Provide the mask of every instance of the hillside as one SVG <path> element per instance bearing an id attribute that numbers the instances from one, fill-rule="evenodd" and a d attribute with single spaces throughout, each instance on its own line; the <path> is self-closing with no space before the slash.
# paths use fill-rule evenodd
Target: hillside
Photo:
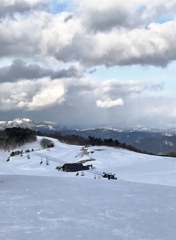
<path id="1" fill-rule="evenodd" d="M 172 158 L 160 157 L 137 153 L 122 149 L 106 147 L 93 147 L 77 146 L 64 144 L 54 139 L 50 139 L 54 142 L 54 148 L 41 150 L 40 141 L 42 137 L 38 137 L 36 142 L 27 144 L 21 147 L 23 151 L 34 149 L 29 153 L 30 159 L 26 153 L 21 156 L 14 156 L 7 162 L 9 152 L 0 151 L 0 192 L 1 196 L 0 207 L 1 214 L 0 229 L 0 237 L 5 240 L 40 239 L 54 240 L 61 239 L 84 239 L 88 240 L 92 239 L 103 240 L 111 239 L 130 240 L 173 240 L 175 235 L 176 211 L 176 159 Z M 89 171 L 84 171 L 84 176 L 58 171 L 55 168 L 65 162 L 77 162 L 84 160 L 95 160 L 91 162 L 95 168 Z M 99 178 L 99 173 L 105 172 L 116 173 L 117 180 L 108 180 L 104 178 Z M 50 162 L 46 166 L 46 160 Z M 42 158 L 43 164 L 40 164 Z"/>

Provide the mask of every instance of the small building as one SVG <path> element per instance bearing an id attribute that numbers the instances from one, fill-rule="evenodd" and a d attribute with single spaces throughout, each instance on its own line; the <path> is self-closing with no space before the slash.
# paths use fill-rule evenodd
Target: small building
<path id="1" fill-rule="evenodd" d="M 71 172 L 76 172 L 80 171 L 89 170 L 90 166 L 88 165 L 89 166 L 85 166 L 81 163 L 67 163 L 65 164 L 61 167 L 62 171 Z"/>

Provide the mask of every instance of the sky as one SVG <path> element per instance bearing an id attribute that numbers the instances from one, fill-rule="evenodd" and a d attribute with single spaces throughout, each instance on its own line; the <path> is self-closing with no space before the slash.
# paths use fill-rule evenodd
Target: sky
<path id="1" fill-rule="evenodd" d="M 32 0 L 1 0 L 0 11 L 0 120 L 11 120 L 17 118 L 28 118 L 38 121 L 52 121 L 64 125 L 88 127 L 140 127 L 167 128 L 173 126 L 176 122 L 176 98 L 175 94 L 176 84 L 175 78 L 176 68 L 176 52 L 175 48 L 176 30 L 176 0 L 155 0 L 151 1 L 145 0 L 130 0 L 125 2 L 121 0 Z"/>

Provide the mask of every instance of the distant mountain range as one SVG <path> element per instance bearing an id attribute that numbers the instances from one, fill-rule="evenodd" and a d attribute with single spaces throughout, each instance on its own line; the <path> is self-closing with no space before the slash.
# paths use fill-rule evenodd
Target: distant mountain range
<path id="1" fill-rule="evenodd" d="M 172 152 L 176 152 L 176 136 L 175 129 L 170 129 L 166 131 L 162 131 L 157 129 L 144 129 L 138 128 L 126 130 L 121 129 L 103 128 L 81 129 L 83 130 L 74 129 L 51 122 L 45 121 L 39 122 L 28 119 L 22 118 L 22 119 L 18 118 L 11 121 L 0 121 L 0 129 L 15 127 L 19 127 L 28 128 L 48 134 L 51 133 L 58 133 L 58 132 L 62 135 L 77 135 L 82 136 L 86 138 L 89 136 L 96 137 L 94 138 L 108 139 L 112 138 L 113 140 L 117 139 L 120 142 L 129 145 L 146 152 L 156 154 L 161 154 L 159 155 L 166 154 Z"/>
<path id="2" fill-rule="evenodd" d="M 56 123 L 45 121 L 40 122 L 31 120 L 31 119 L 22 118 L 18 118 L 10 121 L 0 121 L 0 129 L 10 128 L 15 127 L 29 128 L 37 131 L 46 132 L 53 132 L 62 130 L 67 129 L 67 128 Z"/>

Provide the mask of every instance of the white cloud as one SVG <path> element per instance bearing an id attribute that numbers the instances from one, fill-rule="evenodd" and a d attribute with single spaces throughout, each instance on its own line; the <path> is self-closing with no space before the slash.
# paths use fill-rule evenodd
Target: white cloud
<path id="1" fill-rule="evenodd" d="M 102 31 L 94 32 L 89 29 L 80 16 L 75 15 L 68 21 L 64 20 L 71 14 L 67 12 L 64 12 L 57 15 L 40 11 L 29 13 L 26 18 L 12 19 L 4 19 L 0 24 L 0 30 L 1 34 L 0 39 L 0 57 L 18 57 L 38 59 L 43 58 L 47 59 L 51 58 L 55 58 L 59 61 L 68 63 L 73 62 L 78 62 L 87 67 L 94 67 L 103 65 L 107 66 L 124 65 L 133 65 L 135 64 L 146 65 L 165 66 L 172 61 L 176 59 L 176 53 L 174 48 L 176 31 L 176 22 L 172 21 L 161 24 L 157 23 L 151 23 L 146 27 L 141 27 L 141 26 L 132 28 L 122 27 L 124 26 L 111 28 L 107 31 Z M 106 17 L 102 20 L 106 22 Z"/>
<path id="2" fill-rule="evenodd" d="M 167 99 L 166 97 L 162 97 L 162 86 L 153 83 L 136 81 L 130 81 L 126 82 L 116 79 L 99 82 L 92 81 L 91 79 L 85 78 L 78 79 L 76 78 L 63 78 L 51 80 L 49 77 L 33 80 L 22 80 L 15 82 L 0 83 L 0 109 L 1 115 L 5 115 L 5 111 L 13 116 L 14 112 L 24 111 L 28 113 L 28 117 L 33 116 L 37 113 L 40 120 L 49 119 L 55 121 L 61 121 L 62 124 L 71 124 L 93 126 L 97 124 L 102 125 L 121 125 L 124 123 L 135 124 L 140 118 L 143 122 L 147 117 L 158 118 L 162 118 L 162 116 L 173 116 L 174 103 L 173 99 Z"/>
<path id="3" fill-rule="evenodd" d="M 41 90 L 34 95 L 31 101 L 31 102 L 28 103 L 28 107 L 30 111 L 31 110 L 43 107 L 45 108 L 53 104 L 61 104 L 64 100 L 64 94 L 65 92 L 63 84 L 57 81 L 48 81 L 42 86 Z"/>
<path id="4" fill-rule="evenodd" d="M 64 97 L 65 91 L 63 83 L 61 81 L 53 80 L 52 81 L 48 78 L 43 78 L 34 82 L 30 80 L 27 80 L 19 81 L 15 83 L 4 83 L 0 84 L 1 88 L 0 93 L 0 108 L 1 110 L 10 109 L 16 109 L 21 108 L 31 110 L 45 108 L 54 104 L 60 104 L 64 101 Z"/>
<path id="5" fill-rule="evenodd" d="M 96 103 L 97 107 L 100 108 L 110 108 L 114 107 L 121 106 L 124 104 L 122 99 L 120 98 L 115 100 L 108 99 L 104 100 L 105 101 L 97 100 Z"/>
<path id="6" fill-rule="evenodd" d="M 42 40 L 40 43 L 41 50 L 43 54 L 55 56 L 57 56 L 58 60 L 62 60 L 63 59 L 67 61 L 67 62 L 71 60 L 72 60 L 73 56 L 68 52 L 70 47 L 74 46 L 74 38 L 75 38 L 77 34 L 84 34 L 83 31 L 83 27 L 80 22 L 80 20 L 76 18 L 72 19 L 71 20 L 66 22 L 65 20 L 69 15 L 70 14 L 65 12 L 55 16 L 51 15 L 46 15 L 45 18 L 47 18 L 47 22 L 45 26 L 44 26 L 40 29 L 42 36 Z M 65 56 L 60 53 L 64 52 L 66 56 Z"/>

